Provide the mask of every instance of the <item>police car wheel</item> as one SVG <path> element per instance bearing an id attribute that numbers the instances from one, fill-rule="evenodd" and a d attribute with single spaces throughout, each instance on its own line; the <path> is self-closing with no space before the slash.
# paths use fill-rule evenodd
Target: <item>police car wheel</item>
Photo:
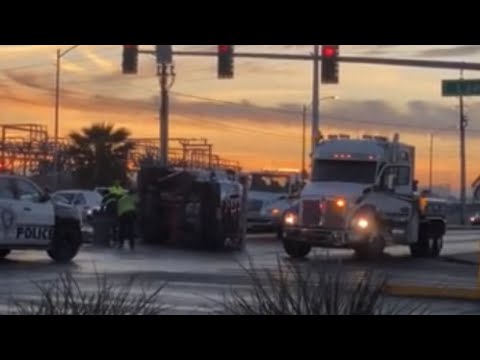
<path id="1" fill-rule="evenodd" d="M 0 250 L 0 259 L 2 259 L 8 256 L 11 252 L 11 250 L 6 249 L 4 250 Z"/>
<path id="2" fill-rule="evenodd" d="M 55 237 L 52 243 L 52 247 L 47 251 L 48 255 L 55 261 L 61 263 L 66 263 L 71 261 L 77 254 L 79 250 L 82 240 L 82 236 L 80 231 L 71 225 L 61 225 L 57 227 L 55 233 Z"/>
<path id="3" fill-rule="evenodd" d="M 281 240 L 283 240 L 283 244 L 285 252 L 292 258 L 294 259 L 298 259 L 305 258 L 310 253 L 312 248 L 311 245 L 302 242 L 294 241 L 285 238 Z"/>

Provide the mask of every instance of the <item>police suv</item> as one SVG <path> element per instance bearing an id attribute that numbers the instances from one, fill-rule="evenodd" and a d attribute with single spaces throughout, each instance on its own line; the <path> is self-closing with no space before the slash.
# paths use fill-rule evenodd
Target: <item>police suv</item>
<path id="1" fill-rule="evenodd" d="M 0 259 L 8 256 L 12 250 L 46 250 L 49 256 L 56 262 L 68 262 L 76 256 L 82 243 L 81 222 L 81 216 L 75 208 L 69 205 L 54 201 L 34 183 L 26 178 L 1 174 L 0 179 Z"/>

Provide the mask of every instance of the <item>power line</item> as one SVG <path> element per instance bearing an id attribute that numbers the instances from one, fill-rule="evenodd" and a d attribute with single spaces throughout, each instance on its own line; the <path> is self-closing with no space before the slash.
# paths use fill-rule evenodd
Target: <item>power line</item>
<path id="1" fill-rule="evenodd" d="M 302 113 L 300 106 L 298 111 L 278 108 L 272 107 L 266 107 L 254 105 L 252 104 L 235 102 L 216 99 L 205 97 L 187 94 L 176 92 L 172 92 L 172 94 L 181 97 L 190 98 L 204 101 L 209 102 L 219 103 L 229 105 L 248 107 L 254 110 L 276 112 L 294 115 L 300 116 Z"/>
<path id="2" fill-rule="evenodd" d="M 244 132 L 274 136 L 285 138 L 293 139 L 293 138 L 297 139 L 298 137 L 291 135 L 276 133 L 264 131 L 256 129 L 227 124 L 221 121 L 209 119 L 195 119 L 181 115 L 173 115 L 172 117 L 178 118 L 182 118 L 188 120 L 196 122 L 200 122 L 200 121 L 222 126 L 230 129 Z"/>
<path id="3" fill-rule="evenodd" d="M 253 110 L 261 110 L 272 111 L 291 114 L 299 115 L 301 114 L 300 110 L 297 112 L 292 110 L 288 110 L 279 108 L 261 107 L 254 105 L 236 102 L 228 101 L 192 95 L 175 92 L 171 93 L 177 96 L 196 99 L 209 102 L 228 104 L 228 105 L 243 106 L 251 108 Z M 375 126 L 390 127 L 394 127 L 397 129 L 422 130 L 432 131 L 432 129 L 429 127 L 416 126 L 407 124 L 392 124 L 375 121 L 362 121 L 354 120 L 343 118 L 340 119 L 336 114 L 331 117 L 335 117 L 335 121 L 339 120 L 344 123 L 349 123 L 357 125 L 362 124 Z M 454 127 L 448 128 L 439 128 L 434 130 L 436 132 L 452 132 L 458 130 Z M 469 129 L 470 132 L 480 133 L 480 129 Z M 328 121 L 325 122 L 330 125 Z"/>
<path id="4" fill-rule="evenodd" d="M 181 97 L 195 99 L 210 102 L 243 107 L 258 111 L 264 111 L 281 113 L 299 116 L 301 113 L 300 108 L 298 111 L 269 107 L 263 107 L 251 104 L 239 102 L 229 101 L 194 95 L 177 92 L 172 92 L 172 94 Z M 360 124 L 375 126 L 380 126 L 384 128 L 388 128 L 403 129 L 412 131 L 419 130 L 432 131 L 432 129 L 428 127 L 415 126 L 407 124 L 391 124 L 375 121 L 360 121 L 343 118 L 339 119 L 336 114 L 335 116 L 336 125 L 340 125 L 337 122 L 357 125 Z M 90 79 L 89 80 L 79 81 L 68 81 L 64 84 L 86 84 L 95 80 Z M 443 128 L 435 129 L 435 132 L 446 132 L 450 133 L 458 129 L 451 127 L 453 128 Z M 480 129 L 470 129 L 468 133 L 480 133 Z M 76 61 L 75 64 L 91 61 L 89 58 L 84 60 Z M 39 64 L 33 64 L 27 66 L 17 67 L 17 69 L 36 66 Z M 133 85 L 133 87 L 148 91 L 150 90 L 142 87 Z M 285 137 L 288 135 L 276 134 L 274 135 Z M 334 124 L 330 124 L 330 122 L 326 121 L 330 126 L 334 126 Z M 108 53 L 114 49 L 107 49 Z M 9 69 L 0 69 L 1 72 Z M 257 130 L 249 129 L 249 131 L 259 131 Z M 275 133 L 267 133 L 272 135 Z M 221 124 L 221 121 L 216 122 Z"/>
<path id="5" fill-rule="evenodd" d="M 41 62 L 29 64 L 13 67 L 8 67 L 0 68 L 0 72 L 18 71 L 32 68 L 36 68 L 54 66 L 54 61 L 46 63 L 46 59 L 45 62 Z M 97 55 L 104 55 L 109 53 L 113 51 L 115 49 L 111 48 L 105 48 L 96 52 Z M 75 63 L 83 63 L 89 61 L 93 61 L 89 59 L 85 59 L 83 60 L 79 60 L 74 62 Z M 73 62 L 73 61 L 69 60 L 69 62 Z"/>

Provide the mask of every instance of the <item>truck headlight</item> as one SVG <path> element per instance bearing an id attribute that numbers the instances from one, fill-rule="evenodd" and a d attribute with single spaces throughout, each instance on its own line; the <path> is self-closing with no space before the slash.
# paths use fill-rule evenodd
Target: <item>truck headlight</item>
<path id="1" fill-rule="evenodd" d="M 377 224 L 374 217 L 369 214 L 359 214 L 353 218 L 351 222 L 351 227 L 352 225 L 353 230 L 355 230 L 363 233 L 368 232 L 368 233 L 376 231 Z"/>
<path id="2" fill-rule="evenodd" d="M 370 223 L 368 219 L 361 217 L 357 219 L 356 218 L 355 224 L 359 229 L 364 230 L 368 229 L 370 225 Z"/>
<path id="3" fill-rule="evenodd" d="M 296 214 L 292 213 L 287 213 L 285 216 L 284 221 L 286 225 L 292 226 L 296 225 L 298 221 L 298 217 Z"/>
<path id="4" fill-rule="evenodd" d="M 272 216 L 276 216 L 280 215 L 281 212 L 280 209 L 276 208 L 272 208 L 270 212 Z"/>

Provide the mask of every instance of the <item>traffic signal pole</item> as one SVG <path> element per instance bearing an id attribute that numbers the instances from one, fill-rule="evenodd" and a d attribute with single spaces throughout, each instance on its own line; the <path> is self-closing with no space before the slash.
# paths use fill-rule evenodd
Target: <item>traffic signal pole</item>
<path id="1" fill-rule="evenodd" d="M 313 156 L 320 133 L 320 82 L 319 63 L 320 51 L 319 45 L 314 45 L 313 62 L 313 73 L 312 112 L 312 129 L 311 152 L 311 157 L 313 160 Z"/>
<path id="2" fill-rule="evenodd" d="M 466 221 L 466 142 L 465 135 L 467 123 L 464 111 L 464 97 L 461 93 L 459 98 L 460 114 L 460 152 L 461 174 L 461 195 L 460 193 L 461 209 L 460 213 L 461 215 L 461 225 L 465 225 Z M 463 69 L 461 72 L 461 78 L 463 81 Z"/>
<path id="3" fill-rule="evenodd" d="M 160 125 L 160 152 L 159 157 L 161 166 L 168 166 L 168 150 L 169 128 L 169 94 L 168 81 L 167 64 L 163 63 L 163 64 L 158 65 L 158 73 L 160 84 L 160 98 L 161 100 L 159 113 Z"/>

